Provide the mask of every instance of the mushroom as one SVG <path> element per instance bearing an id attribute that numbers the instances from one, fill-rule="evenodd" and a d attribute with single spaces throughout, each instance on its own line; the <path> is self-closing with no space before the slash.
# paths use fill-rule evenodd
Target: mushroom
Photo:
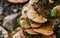
<path id="1" fill-rule="evenodd" d="M 30 19 L 35 22 L 40 23 L 45 23 L 47 21 L 47 17 L 46 19 L 43 15 L 39 15 L 33 8 L 32 5 L 26 5 L 28 6 L 24 6 L 22 12 L 22 16 L 24 14 Z M 25 14 L 24 11 L 27 11 Z"/>
<path id="2" fill-rule="evenodd" d="M 33 31 L 40 33 L 40 34 L 48 36 L 53 34 L 53 31 L 51 26 L 44 26 L 46 27 L 42 27 L 37 29 L 33 29 Z"/>
<path id="3" fill-rule="evenodd" d="M 26 32 L 29 34 L 33 34 L 31 35 L 35 34 L 39 34 L 36 32 L 32 30 L 34 29 L 26 29 Z"/>
<path id="4" fill-rule="evenodd" d="M 42 15 L 38 15 L 38 13 L 32 9 L 28 10 L 27 14 L 28 18 L 35 22 L 39 23 L 43 23 L 47 22 L 47 18 L 43 17 Z"/>
<path id="5" fill-rule="evenodd" d="M 29 1 L 27 0 L 8 0 L 9 2 L 16 3 L 23 3 Z"/>
<path id="6" fill-rule="evenodd" d="M 52 35 L 50 36 L 43 36 L 43 38 L 56 38 L 56 35 Z"/>
<path id="7" fill-rule="evenodd" d="M 32 24 L 31 25 L 32 28 L 37 28 L 41 26 L 41 24 L 36 23 L 34 23 Z"/>
<path id="8" fill-rule="evenodd" d="M 26 12 L 30 9 L 30 5 L 26 4 L 23 8 L 22 10 L 22 14 L 21 18 L 22 18 L 26 19 L 27 17 Z"/>
<path id="9" fill-rule="evenodd" d="M 49 0 L 49 3 L 54 3 L 54 0 Z"/>

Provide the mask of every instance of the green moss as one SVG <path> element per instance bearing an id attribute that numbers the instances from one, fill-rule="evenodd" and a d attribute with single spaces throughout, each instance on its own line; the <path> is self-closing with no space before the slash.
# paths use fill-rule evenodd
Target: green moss
<path id="1" fill-rule="evenodd" d="M 34 2 L 38 2 L 38 0 L 34 0 Z"/>
<path id="2" fill-rule="evenodd" d="M 55 17 L 58 10 L 56 9 L 58 8 L 53 8 L 51 12 L 51 16 L 54 17 Z"/>
<path id="3" fill-rule="evenodd" d="M 20 17 L 18 17 L 17 22 L 18 23 L 20 23 Z"/>
<path id="4" fill-rule="evenodd" d="M 32 24 L 33 23 L 32 20 L 29 20 L 29 23 Z"/>
<path id="5" fill-rule="evenodd" d="M 27 23 L 28 22 L 24 21 L 23 20 L 22 25 L 26 25 Z"/>
<path id="6" fill-rule="evenodd" d="M 58 25 L 58 28 L 60 28 L 60 25 Z"/>

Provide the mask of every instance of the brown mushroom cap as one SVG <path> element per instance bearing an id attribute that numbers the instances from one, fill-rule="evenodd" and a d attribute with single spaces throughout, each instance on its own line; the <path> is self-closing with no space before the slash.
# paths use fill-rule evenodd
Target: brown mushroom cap
<path id="1" fill-rule="evenodd" d="M 52 35 L 50 36 L 43 36 L 43 38 L 56 38 L 56 35 Z"/>
<path id="2" fill-rule="evenodd" d="M 8 0 L 9 2 L 16 3 L 23 3 L 29 1 L 27 0 Z"/>
<path id="3" fill-rule="evenodd" d="M 41 24 L 34 23 L 32 24 L 31 25 L 32 28 L 37 28 L 41 26 Z"/>
<path id="4" fill-rule="evenodd" d="M 32 30 L 41 34 L 46 35 L 48 36 L 53 34 L 53 31 L 51 26 L 44 26 L 46 27 L 42 27 L 37 29 L 34 29 Z"/>
<path id="5" fill-rule="evenodd" d="M 29 34 L 33 34 L 31 35 L 35 34 L 39 34 L 36 32 L 32 30 L 34 29 L 26 29 L 26 32 Z"/>

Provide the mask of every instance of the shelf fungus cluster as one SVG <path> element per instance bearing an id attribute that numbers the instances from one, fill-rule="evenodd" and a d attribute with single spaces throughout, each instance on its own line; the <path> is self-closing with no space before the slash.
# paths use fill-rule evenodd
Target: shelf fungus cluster
<path id="1" fill-rule="evenodd" d="M 21 28 L 25 29 L 25 31 L 29 34 L 33 35 L 40 34 L 48 36 L 53 34 L 53 31 L 52 24 L 46 24 L 45 26 L 44 22 L 45 24 L 48 20 L 46 16 L 42 10 L 44 9 L 40 6 L 38 5 L 40 4 L 36 4 L 39 2 L 32 2 L 32 4 L 30 3 L 31 1 L 29 3 L 24 6 L 22 10 L 22 14 L 20 18 L 20 24 Z M 44 24 L 44 25 L 43 26 L 43 24 Z"/>

